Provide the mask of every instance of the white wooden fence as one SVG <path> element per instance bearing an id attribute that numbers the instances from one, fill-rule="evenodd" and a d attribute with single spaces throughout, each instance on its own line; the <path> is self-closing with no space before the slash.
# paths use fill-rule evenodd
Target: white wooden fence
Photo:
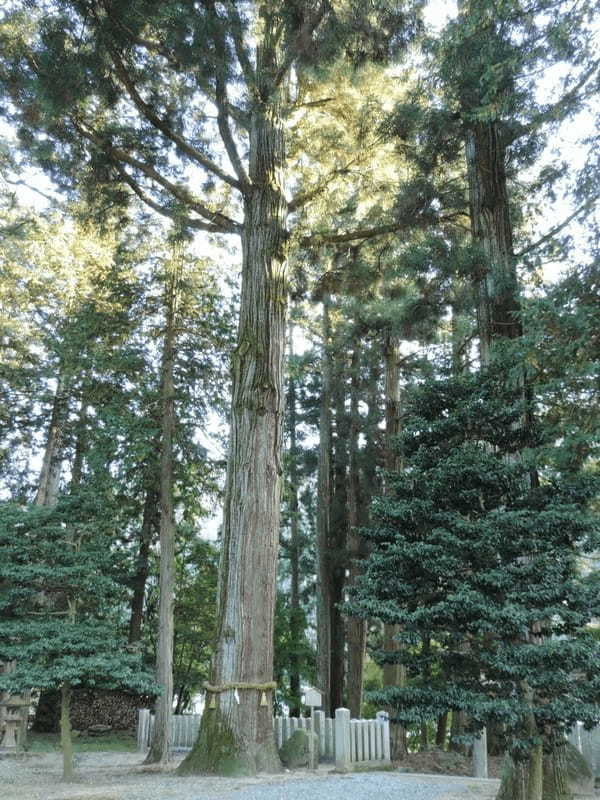
<path id="1" fill-rule="evenodd" d="M 181 715 L 173 715 L 171 719 L 170 747 L 175 750 L 191 750 L 197 735 L 201 718 L 201 714 L 183 714 Z M 154 725 L 154 715 L 147 709 L 139 709 L 138 716 L 137 741 L 139 750 L 144 751 L 149 747 Z"/>
<path id="2" fill-rule="evenodd" d="M 590 730 L 585 730 L 582 723 L 577 723 L 567 736 L 569 740 L 581 753 L 590 767 L 595 778 L 600 778 L 600 725 Z"/>
<path id="3" fill-rule="evenodd" d="M 279 749 L 297 730 L 305 730 L 315 732 L 319 738 L 319 760 L 334 761 L 337 769 L 346 770 L 356 767 L 374 767 L 390 765 L 389 721 L 381 715 L 375 720 L 351 720 L 349 709 L 336 709 L 335 718 L 328 718 L 322 711 L 315 711 L 311 718 L 281 717 L 274 717 L 274 731 L 276 744 Z M 171 748 L 178 750 L 188 750 L 192 748 L 198 733 L 201 715 L 194 714 L 173 715 L 171 725 Z M 140 709 L 138 717 L 137 740 L 139 749 L 143 751 L 149 747 L 155 718 L 148 709 Z"/>

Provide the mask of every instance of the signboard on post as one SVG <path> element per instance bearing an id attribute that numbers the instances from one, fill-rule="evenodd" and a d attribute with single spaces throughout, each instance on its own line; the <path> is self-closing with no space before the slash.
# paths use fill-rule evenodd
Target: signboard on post
<path id="1" fill-rule="evenodd" d="M 304 704 L 312 709 L 321 707 L 322 703 L 322 692 L 319 690 L 312 687 L 307 687 L 304 691 Z"/>

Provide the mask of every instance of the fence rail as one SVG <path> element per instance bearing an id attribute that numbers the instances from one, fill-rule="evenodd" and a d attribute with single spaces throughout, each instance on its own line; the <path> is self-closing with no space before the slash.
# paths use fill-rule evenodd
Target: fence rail
<path id="1" fill-rule="evenodd" d="M 305 730 L 317 733 L 319 740 L 319 759 L 325 761 L 334 761 L 337 769 L 346 770 L 356 767 L 384 766 L 390 763 L 389 721 L 381 716 L 374 720 L 351 720 L 349 709 L 336 709 L 335 718 L 328 718 L 323 711 L 315 711 L 311 718 L 275 717 L 273 722 L 275 739 L 278 749 L 298 730 Z M 200 723 L 201 715 L 197 714 L 172 715 L 170 745 L 173 750 L 190 750 L 196 739 Z M 138 717 L 137 740 L 139 750 L 144 751 L 149 747 L 154 725 L 154 715 L 147 709 L 140 709 Z"/>

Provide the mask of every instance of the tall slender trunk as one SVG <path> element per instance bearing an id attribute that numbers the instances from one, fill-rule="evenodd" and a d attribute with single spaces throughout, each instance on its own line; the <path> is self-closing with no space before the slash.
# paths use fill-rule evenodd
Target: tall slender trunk
<path id="1" fill-rule="evenodd" d="M 47 436 L 39 482 L 34 504 L 38 506 L 51 506 L 55 504 L 58 496 L 62 466 L 65 429 L 67 419 L 69 399 L 67 382 L 63 373 L 59 372 Z"/>
<path id="2" fill-rule="evenodd" d="M 145 495 L 142 519 L 139 536 L 139 547 L 136 562 L 136 569 L 132 583 L 132 596 L 130 606 L 130 614 L 128 640 L 130 645 L 141 640 L 146 585 L 149 573 L 149 559 L 154 533 L 157 527 L 157 514 L 160 498 L 160 493 L 155 486 L 149 486 L 145 491 Z"/>
<path id="3" fill-rule="evenodd" d="M 443 750 L 445 747 L 447 735 L 449 712 L 446 712 L 440 716 L 437 721 L 435 741 L 436 747 Z"/>
<path id="4" fill-rule="evenodd" d="M 396 337 L 387 333 L 384 343 L 385 373 L 385 440 L 384 463 L 386 471 L 394 473 L 401 468 L 401 460 L 395 440 L 400 430 L 401 394 L 399 365 L 400 361 L 400 340 Z M 407 754 L 407 739 L 405 727 L 391 721 L 390 726 L 391 754 L 393 759 L 400 760 Z M 384 687 L 406 686 L 406 671 L 402 664 L 384 664 L 383 673 Z M 395 637 L 399 632 L 399 625 L 384 624 L 383 637 L 383 650 L 392 653 L 397 653 L 401 647 Z M 387 494 L 389 487 L 384 487 Z M 388 710 L 393 714 L 393 709 Z"/>
<path id="5" fill-rule="evenodd" d="M 332 711 L 344 705 L 345 661 L 345 622 L 339 606 L 343 603 L 347 557 L 348 498 L 347 493 L 348 453 L 348 418 L 345 407 L 346 395 L 346 374 L 345 353 L 339 351 L 334 363 L 334 379 L 332 389 L 332 398 L 335 411 L 335 436 L 333 452 L 333 495 L 331 504 L 330 527 L 330 579 L 331 585 L 330 608 L 331 630 L 331 650 L 330 673 L 331 677 L 330 700 Z"/>
<path id="6" fill-rule="evenodd" d="M 319 450 L 316 525 L 317 523 L 317 670 L 319 687 L 323 694 L 323 706 L 327 713 L 331 713 L 331 675 L 330 671 L 331 657 L 331 621 L 330 617 L 331 597 L 330 535 L 331 485 L 331 407 L 332 371 L 330 345 L 331 332 L 330 327 L 330 297 L 326 294 L 323 299 L 322 334 L 322 357 L 321 376 L 322 382 L 319 423 Z"/>
<path id="7" fill-rule="evenodd" d="M 60 693 L 61 697 L 60 730 L 60 739 L 63 761 L 63 780 L 69 780 L 73 778 L 74 771 L 73 766 L 73 746 L 70 716 L 71 698 L 72 691 L 70 683 L 66 682 L 62 684 Z"/>
<path id="8" fill-rule="evenodd" d="M 68 383 L 64 374 L 64 368 L 60 366 L 52 408 L 41 470 L 34 505 L 42 507 L 53 506 L 57 501 L 59 492 L 64 450 L 65 436 L 69 405 Z M 49 703 L 56 709 L 56 702 L 54 693 L 48 690 L 42 690 L 38 704 L 38 708 L 47 708 Z M 24 711 L 21 729 L 22 742 L 26 741 L 27 731 L 27 713 Z M 24 696 L 30 696 L 30 690 Z"/>
<path id="9" fill-rule="evenodd" d="M 170 734 L 173 699 L 174 592 L 175 576 L 175 525 L 173 501 L 173 442 L 175 425 L 174 388 L 174 367 L 177 311 L 181 265 L 177 258 L 167 281 L 166 294 L 166 319 L 162 360 L 162 404 L 160 482 L 160 556 L 159 579 L 159 627 L 156 660 L 156 679 L 161 691 L 155 703 L 155 725 L 146 763 L 166 763 L 169 758 Z"/>
<path id="10" fill-rule="evenodd" d="M 272 50 L 258 46 L 256 98 L 250 111 L 249 140 L 249 185 L 243 190 L 244 222 L 242 237 L 242 282 L 237 346 L 233 358 L 233 388 L 230 443 L 219 582 L 218 631 L 211 686 L 197 743 L 180 767 L 180 773 L 200 772 L 249 774 L 259 770 L 275 771 L 280 769 L 272 725 L 273 638 L 280 511 L 282 430 L 284 413 L 284 371 L 287 289 L 287 273 L 285 257 L 285 219 L 287 207 L 282 187 L 282 169 L 284 161 L 284 136 L 279 107 L 268 80 L 274 69 Z"/>
<path id="11" fill-rule="evenodd" d="M 352 352 L 351 371 L 349 448 L 348 501 L 348 534 L 349 578 L 350 586 L 355 582 L 360 572 L 359 560 L 362 556 L 362 542 L 359 531 L 360 521 L 359 509 L 361 504 L 361 498 L 358 456 L 358 440 L 360 429 L 359 400 L 361 351 L 358 343 Z M 367 623 L 365 619 L 350 617 L 347 621 L 348 666 L 347 671 L 347 703 L 353 717 L 360 718 L 361 712 L 363 689 L 363 674 L 366 651 Z"/>
<path id="12" fill-rule="evenodd" d="M 87 444 L 87 430 L 89 405 L 86 396 L 85 388 L 84 388 L 81 400 L 79 415 L 76 425 L 75 436 L 74 454 L 71 472 L 70 491 L 74 492 L 80 487 L 83 476 L 84 461 Z"/>
<path id="13" fill-rule="evenodd" d="M 290 375 L 288 387 L 288 418 L 290 437 L 289 454 L 290 532 L 291 536 L 290 547 L 290 637 L 293 644 L 290 656 L 290 690 L 291 698 L 290 715 L 299 717 L 301 708 L 300 667 L 298 650 L 294 649 L 296 643 L 300 642 L 303 634 L 303 620 L 300 599 L 300 558 L 301 550 L 300 541 L 298 492 L 299 488 L 297 438 L 296 382 L 292 367 L 292 371 Z M 291 362 L 294 356 L 293 343 L 293 326 L 290 324 L 289 343 L 289 357 Z"/>

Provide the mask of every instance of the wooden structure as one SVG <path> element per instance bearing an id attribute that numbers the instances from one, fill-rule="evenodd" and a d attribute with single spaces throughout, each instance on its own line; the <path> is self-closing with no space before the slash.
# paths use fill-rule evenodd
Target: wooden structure
<path id="1" fill-rule="evenodd" d="M 17 695 L 6 692 L 0 692 L 0 750 L 9 751 L 16 751 L 24 741 L 26 735 L 30 701 L 29 692 Z M 0 673 L 10 673 L 14 668 L 14 662 L 0 663 Z"/>
<path id="2" fill-rule="evenodd" d="M 328 718 L 323 711 L 313 711 L 312 717 L 277 717 L 273 719 L 276 746 L 280 748 L 297 730 L 313 731 L 319 737 L 319 760 L 334 762 L 337 770 L 346 772 L 356 768 L 380 768 L 390 764 L 389 722 L 386 714 L 379 714 L 377 719 L 361 720 L 351 719 L 349 709 L 336 709 L 335 718 Z M 170 745 L 173 750 L 190 750 L 196 740 L 201 718 L 200 714 L 172 715 Z M 137 737 L 139 750 L 144 751 L 149 747 L 155 716 L 147 709 L 139 709 Z"/>

